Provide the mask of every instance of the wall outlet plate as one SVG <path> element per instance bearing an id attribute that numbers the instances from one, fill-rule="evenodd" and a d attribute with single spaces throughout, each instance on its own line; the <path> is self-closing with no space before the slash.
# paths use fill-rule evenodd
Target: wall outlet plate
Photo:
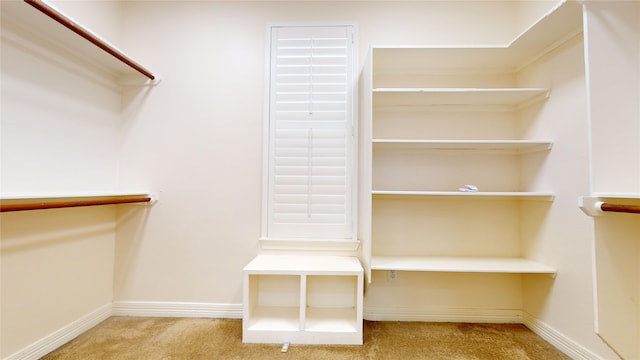
<path id="1" fill-rule="evenodd" d="M 388 270 L 387 273 L 387 280 L 388 282 L 392 282 L 397 280 L 397 274 L 396 270 Z"/>

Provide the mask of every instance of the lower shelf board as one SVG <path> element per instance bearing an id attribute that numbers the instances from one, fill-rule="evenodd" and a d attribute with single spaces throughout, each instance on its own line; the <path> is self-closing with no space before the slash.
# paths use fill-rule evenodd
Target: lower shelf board
<path id="1" fill-rule="evenodd" d="M 414 271 L 435 272 L 456 272 L 479 273 L 530 273 L 555 275 L 557 270 L 547 265 L 532 260 L 521 258 L 493 257 L 405 257 L 373 256 L 371 262 L 371 270 L 380 270 Z"/>
<path id="2" fill-rule="evenodd" d="M 432 191 L 410 190 L 372 190 L 372 195 L 374 198 L 393 197 L 440 197 L 476 199 L 511 199 L 552 201 L 554 198 L 554 193 L 548 192 L 500 192 L 482 191 L 474 192 L 452 191 Z"/>
<path id="3" fill-rule="evenodd" d="M 295 307 L 258 307 L 252 311 L 250 319 L 247 320 L 248 322 L 247 328 L 252 330 L 281 331 L 298 331 L 300 327 L 300 315 L 299 308 Z"/>
<path id="4" fill-rule="evenodd" d="M 249 319 L 247 319 L 247 329 L 255 331 L 298 331 L 302 328 L 305 331 L 328 332 L 357 332 L 360 328 L 357 319 L 357 314 L 355 308 L 320 308 L 310 307 L 306 309 L 306 315 L 304 321 L 300 322 L 300 310 L 296 307 L 258 307 L 253 310 Z"/>
<path id="5" fill-rule="evenodd" d="M 355 332 L 359 331 L 357 316 L 355 308 L 307 308 L 305 323 L 305 331 L 334 332 Z"/>

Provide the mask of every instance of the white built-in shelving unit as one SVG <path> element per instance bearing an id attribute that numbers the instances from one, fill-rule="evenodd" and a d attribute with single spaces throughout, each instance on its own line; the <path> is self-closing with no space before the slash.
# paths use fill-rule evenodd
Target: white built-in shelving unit
<path id="1" fill-rule="evenodd" d="M 493 257 L 435 257 L 423 256 L 419 257 L 403 256 L 396 257 L 390 256 L 377 256 L 372 259 L 371 269 L 376 270 L 417 271 L 434 272 L 455 272 L 478 273 L 531 273 L 554 274 L 556 269 L 534 261 L 520 258 Z"/>
<path id="2" fill-rule="evenodd" d="M 277 255 L 263 254 L 253 259 L 244 269 L 243 330 L 243 342 L 250 343 L 336 344 L 358 345 L 363 343 L 363 269 L 357 257 L 321 255 Z"/>
<path id="3" fill-rule="evenodd" d="M 536 170 L 553 149 L 553 139 L 529 138 L 525 127 L 536 120 L 529 108 L 542 106 L 553 93 L 553 89 L 519 84 L 518 71 L 581 31 L 581 19 L 575 8 L 561 2 L 507 46 L 373 46 L 361 80 L 366 95 L 360 108 L 365 118 L 361 127 L 360 147 L 362 183 L 368 186 L 360 191 L 360 236 L 365 254 L 364 260 L 369 280 L 372 270 L 431 272 L 508 273 L 556 274 L 556 268 L 545 263 L 524 257 L 517 230 L 519 218 L 508 214 L 518 213 L 522 201 L 554 201 L 554 190 L 535 184 Z M 476 186 L 478 191 L 461 191 L 467 183 Z"/>

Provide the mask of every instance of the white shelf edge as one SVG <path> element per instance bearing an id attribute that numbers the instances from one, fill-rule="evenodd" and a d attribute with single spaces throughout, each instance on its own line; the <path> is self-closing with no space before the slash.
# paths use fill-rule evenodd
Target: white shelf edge
<path id="1" fill-rule="evenodd" d="M 356 276 L 363 273 L 363 269 L 357 257 L 353 256 L 311 255 L 280 255 L 262 254 L 256 256 L 249 264 L 244 267 L 245 274 L 258 275 L 333 275 Z"/>
<path id="2" fill-rule="evenodd" d="M 624 193 L 600 192 L 596 192 L 591 195 L 594 197 L 604 198 L 619 199 L 640 199 L 640 193 Z"/>
<path id="3" fill-rule="evenodd" d="M 474 198 L 487 198 L 520 199 L 537 199 L 550 201 L 554 199 L 555 194 L 551 192 L 485 192 L 481 191 L 475 192 L 449 191 L 423 191 L 401 190 L 372 190 L 372 196 L 389 196 L 428 197 L 457 197 L 461 198 L 465 197 Z"/>
<path id="4" fill-rule="evenodd" d="M 550 94 L 550 88 L 375 88 L 371 90 L 373 95 L 383 97 L 374 101 L 374 107 L 412 107 L 429 105 L 432 106 L 477 106 L 482 105 L 486 106 L 507 105 L 512 106 L 516 109 L 520 109 L 541 100 L 547 99 Z M 398 95 L 402 98 L 397 99 Z"/>
<path id="5" fill-rule="evenodd" d="M 263 237 L 259 239 L 260 246 L 262 250 L 289 251 L 319 251 L 342 252 L 356 252 L 360 245 L 360 241 L 347 239 L 287 239 L 265 238 Z"/>
<path id="6" fill-rule="evenodd" d="M 545 274 L 555 275 L 557 273 L 556 269 L 545 264 L 524 258 L 512 257 L 439 257 L 435 256 L 415 257 L 409 257 L 373 256 L 371 262 L 371 270 L 378 270 L 414 271 L 435 272 L 489 273 Z"/>
<path id="7" fill-rule="evenodd" d="M 412 148 L 428 150 L 484 150 L 499 151 L 512 150 L 522 154 L 526 153 L 550 150 L 553 146 L 553 141 L 549 140 L 424 140 L 402 139 L 372 139 L 371 141 L 374 146 L 385 146 L 401 148 Z"/>
<path id="8" fill-rule="evenodd" d="M 386 87 L 382 88 L 373 88 L 371 92 L 378 93 L 450 93 L 454 94 L 477 93 L 523 93 L 527 92 L 544 94 L 549 92 L 549 88 L 521 88 L 517 87 L 511 88 L 489 88 L 491 87 L 483 88 L 442 88 L 405 88 Z"/>

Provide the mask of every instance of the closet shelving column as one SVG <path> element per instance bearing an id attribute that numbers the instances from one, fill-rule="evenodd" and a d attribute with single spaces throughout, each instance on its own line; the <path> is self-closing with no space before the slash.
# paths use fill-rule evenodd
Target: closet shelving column
<path id="1" fill-rule="evenodd" d="M 476 60 L 475 50 L 488 59 L 492 50 L 497 58 L 502 49 L 454 49 L 386 47 L 372 48 L 372 133 L 371 146 L 373 179 L 371 193 L 374 212 L 385 213 L 386 198 L 396 203 L 420 201 L 429 207 L 432 202 L 450 201 L 463 208 L 468 205 L 464 201 L 486 200 L 491 202 L 489 209 L 496 206 L 495 201 L 513 202 L 522 199 L 553 200 L 553 193 L 521 189 L 516 182 L 500 179 L 513 177 L 517 170 L 519 158 L 530 154 L 549 151 L 554 143 L 548 139 L 515 139 L 512 129 L 513 114 L 518 108 L 548 98 L 549 89 L 512 87 L 514 77 L 505 70 L 487 75 L 485 71 L 466 64 L 464 69 L 429 69 L 429 58 L 461 57 Z M 374 225 L 371 264 L 371 270 L 393 270 L 445 272 L 544 273 L 555 274 L 554 268 L 516 256 L 493 256 L 487 253 L 457 256 L 455 252 L 431 255 L 427 245 L 415 244 L 416 240 L 400 241 L 389 238 L 388 230 L 377 231 Z M 456 188 L 474 182 L 481 189 L 477 192 L 462 192 Z M 406 247 L 405 251 L 390 250 L 396 241 L 400 247 Z M 508 170 L 504 175 L 497 174 L 492 166 Z M 463 87 L 449 87 L 450 83 L 466 85 Z M 394 62 L 401 62 L 404 73 Z M 409 63 L 408 59 L 420 59 L 414 63 Z M 482 130 L 486 126 L 500 129 Z M 458 239 L 459 246 L 467 240 Z M 473 119 L 478 112 L 480 119 Z M 464 123 L 463 128 L 454 128 Z"/>
<path id="2" fill-rule="evenodd" d="M 522 201 L 554 201 L 554 192 L 536 185 L 536 164 L 541 164 L 552 150 L 553 140 L 526 136 L 526 122 L 536 119 L 520 119 L 531 106 L 543 106 L 552 89 L 522 86 L 518 81 L 518 71 L 582 31 L 580 5 L 561 0 L 546 13 L 505 46 L 373 46 L 363 72 L 362 87 L 371 90 L 363 99 L 361 112 L 369 119 L 362 127 L 360 154 L 365 164 L 361 168 L 362 183 L 368 187 L 360 192 L 360 220 L 365 262 L 371 281 L 371 270 L 387 270 L 500 273 L 532 273 L 555 274 L 556 270 L 552 267 L 524 257 L 519 230 Z M 459 191 L 468 184 L 478 186 L 478 192 Z"/>

